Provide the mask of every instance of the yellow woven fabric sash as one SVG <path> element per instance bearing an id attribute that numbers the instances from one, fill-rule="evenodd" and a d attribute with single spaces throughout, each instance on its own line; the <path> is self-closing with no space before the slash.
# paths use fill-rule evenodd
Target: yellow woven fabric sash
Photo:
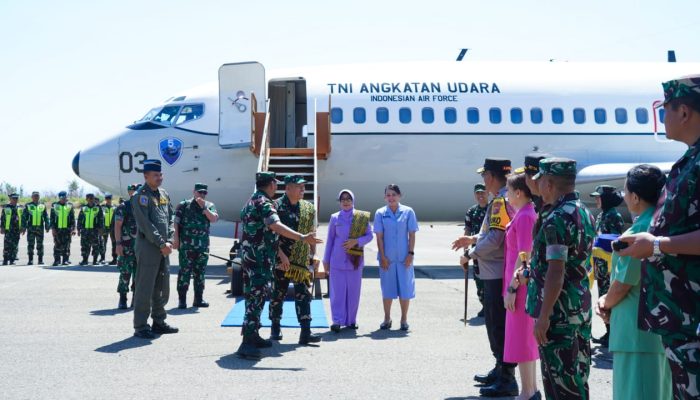
<path id="1" fill-rule="evenodd" d="M 357 239 L 365 234 L 367 225 L 369 221 L 370 216 L 369 212 L 358 210 L 353 211 L 353 217 L 350 230 L 349 237 L 351 239 Z M 364 253 L 363 247 L 356 246 L 346 251 L 349 254 L 355 256 L 362 256 Z"/>
<path id="2" fill-rule="evenodd" d="M 296 241 L 291 248 L 291 253 L 289 256 L 290 266 L 289 270 L 285 271 L 285 277 L 295 282 L 311 285 L 311 271 L 309 270 L 310 260 L 310 246 L 302 241 Z M 310 202 L 304 201 L 300 201 L 300 216 L 298 229 L 298 233 L 307 234 L 313 230 L 314 220 L 314 207 Z"/>

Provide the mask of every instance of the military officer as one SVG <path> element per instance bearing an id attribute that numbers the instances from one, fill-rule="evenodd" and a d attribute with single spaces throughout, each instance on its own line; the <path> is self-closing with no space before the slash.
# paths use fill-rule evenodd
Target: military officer
<path id="1" fill-rule="evenodd" d="M 180 202 L 175 211 L 173 248 L 179 250 L 179 262 L 180 270 L 178 274 L 177 287 L 179 302 L 178 308 L 183 309 L 187 308 L 186 297 L 192 276 L 194 273 L 194 307 L 208 307 L 209 305 L 203 298 L 203 293 L 205 286 L 205 271 L 208 261 L 210 225 L 218 220 L 218 215 L 214 203 L 205 200 L 209 187 L 203 183 L 195 183 L 192 198 Z"/>
<path id="2" fill-rule="evenodd" d="M 135 276 L 137 264 L 134 246 L 137 234 L 137 228 L 130 201 L 127 201 L 116 207 L 114 214 L 114 230 L 117 258 L 117 264 L 119 272 L 119 281 L 117 289 L 120 296 L 118 306 L 119 309 L 127 309 L 127 294 L 129 290 L 129 285 L 131 280 L 131 290 L 134 291 Z M 130 199 L 139 185 L 137 184 L 131 184 L 127 186 L 128 198 Z M 133 303 L 133 294 L 132 296 L 132 305 Z"/>
<path id="3" fill-rule="evenodd" d="M 236 354 L 242 358 L 259 359 L 261 355 L 259 348 L 271 347 L 273 342 L 261 338 L 259 334 L 260 316 L 268 290 L 268 286 L 272 276 L 272 269 L 276 264 L 278 245 L 278 234 L 290 239 L 304 241 L 310 245 L 321 243 L 321 239 L 316 239 L 315 233 L 303 234 L 290 229 L 281 222 L 272 198 L 277 190 L 277 180 L 274 172 L 261 172 L 256 174 L 256 191 L 241 211 L 241 218 L 243 226 L 242 249 L 242 264 L 246 310 L 242 328 L 243 340 Z"/>
<path id="4" fill-rule="evenodd" d="M 595 227 L 597 235 L 606 234 L 614 234 L 621 235 L 624 229 L 624 221 L 621 214 L 617 211 L 616 207 L 622 203 L 623 197 L 613 186 L 607 185 L 599 185 L 591 195 L 596 201 L 596 205 L 601 211 L 596 218 Z M 593 257 L 594 269 L 594 273 L 598 287 L 598 293 L 599 297 L 605 295 L 608 291 L 610 287 L 610 271 L 606 261 L 598 258 Z M 610 325 L 606 323 L 606 332 L 601 338 L 592 338 L 593 342 L 608 348 Z"/>
<path id="5" fill-rule="evenodd" d="M 104 229 L 104 217 L 102 210 L 96 202 L 94 194 L 88 193 L 86 196 L 86 204 L 81 207 L 78 217 L 78 236 L 80 236 L 81 252 L 82 260 L 79 265 L 84 266 L 88 264 L 88 257 L 92 252 L 93 260 L 93 265 L 99 265 L 97 260 L 100 249 L 100 236 Z"/>
<path id="6" fill-rule="evenodd" d="M 146 160 L 143 167 L 145 183 L 136 191 L 130 201 L 133 214 L 136 221 L 138 231 L 135 247 L 137 262 L 136 281 L 134 297 L 134 336 L 146 339 L 154 339 L 156 334 L 168 334 L 177 333 L 178 329 L 169 325 L 165 321 L 167 315 L 165 309 L 169 296 L 169 256 L 172 252 L 172 245 L 174 234 L 173 220 L 174 216 L 173 207 L 167 192 L 161 188 L 163 178 L 160 160 Z M 153 320 L 152 326 L 147 325 L 149 314 Z"/>
<path id="7" fill-rule="evenodd" d="M 291 280 L 286 275 L 287 271 L 297 269 L 303 272 L 303 269 L 308 269 L 311 264 L 311 259 L 315 253 L 315 246 L 293 240 L 282 236 L 279 241 L 278 262 L 273 270 L 272 289 L 269 311 L 269 317 L 272 322 L 271 340 L 282 340 L 281 323 L 284 300 Z M 274 202 L 281 222 L 292 230 L 304 233 L 315 231 L 315 210 L 313 204 L 303 199 L 306 181 L 301 175 L 288 175 L 284 177 L 285 187 L 285 194 Z M 322 341 L 321 337 L 311 333 L 310 327 L 311 321 L 311 315 L 310 306 L 312 297 L 308 285 L 300 279 L 294 281 L 295 299 L 295 307 L 298 320 L 301 326 L 299 344 L 305 345 Z"/>
<path id="8" fill-rule="evenodd" d="M 36 246 L 38 261 L 38 265 L 43 265 L 44 245 L 44 231 L 48 232 L 50 228 L 50 222 L 45 204 L 39 203 L 40 195 L 38 191 L 33 191 L 31 197 L 32 201 L 25 205 L 25 210 L 22 216 L 22 225 L 27 232 L 28 252 L 28 261 L 27 265 L 33 265 L 33 259 L 34 247 Z"/>
<path id="9" fill-rule="evenodd" d="M 516 364 L 503 362 L 506 316 L 502 293 L 503 289 L 505 230 L 514 212 L 510 208 L 506 198 L 506 176 L 511 172 L 511 161 L 506 159 L 486 158 L 483 167 L 478 169 L 477 173 L 481 174 L 486 188 L 494 197 L 489 205 L 480 231 L 477 235 L 460 237 L 452 245 L 454 250 L 474 244 L 465 257 L 472 259 L 477 259 L 479 263 L 479 274 L 484 283 L 484 307 L 485 321 L 490 347 L 497 365 L 486 374 L 474 376 L 474 380 L 485 385 L 480 390 L 481 395 L 491 397 L 516 396 L 519 392 L 515 374 Z"/>
<path id="10" fill-rule="evenodd" d="M 543 208 L 543 203 L 539 193 L 536 181 L 531 178 L 539 172 L 539 161 L 545 158 L 549 158 L 553 157 L 549 153 L 534 152 L 527 155 L 524 160 L 524 166 L 515 170 L 514 173 L 525 173 L 526 179 L 526 184 L 533 195 L 533 201 L 536 210 L 539 214 Z"/>
<path id="11" fill-rule="evenodd" d="M 666 137 L 689 146 L 688 150 L 673 166 L 648 233 L 641 233 L 620 239 L 631 245 L 619 255 L 643 259 L 640 303 L 638 320 L 640 329 L 660 334 L 671 369 L 674 399 L 700 399 L 700 294 L 700 202 L 700 74 L 663 82 Z"/>
<path id="12" fill-rule="evenodd" d="M 22 216 L 24 209 L 18 203 L 19 196 L 16 192 L 9 195 L 9 203 L 4 206 L 0 215 L 0 233 L 4 234 L 3 255 L 3 265 L 14 265 L 17 259 L 18 247 L 20 237 L 25 231 L 22 225 Z"/>
<path id="13" fill-rule="evenodd" d="M 476 203 L 467 210 L 464 220 L 465 224 L 464 234 L 467 236 L 476 235 L 480 232 L 482 224 L 486 214 L 488 203 L 488 195 L 484 184 L 480 183 L 475 185 L 474 190 L 474 196 Z M 483 303 L 484 305 L 484 288 L 483 283 L 479 275 L 478 260 L 473 259 L 474 270 L 474 279 L 477 289 L 477 295 L 482 307 L 477 316 L 484 317 Z M 468 264 L 467 254 L 460 258 L 460 264 L 464 267 Z M 465 249 L 465 254 L 468 253 L 468 249 Z"/>
<path id="14" fill-rule="evenodd" d="M 534 335 L 539 345 L 544 390 L 547 399 L 589 399 L 588 380 L 590 365 L 591 298 L 588 284 L 586 263 L 590 255 L 595 234 L 593 216 L 580 200 L 575 188 L 576 161 L 564 158 L 548 158 L 540 161 L 540 172 L 533 177 L 537 182 L 544 203 L 551 206 L 534 238 L 529 281 L 522 275 L 522 268 L 519 269 L 518 284 L 528 284 L 526 311 L 535 319 Z"/>
<path id="15" fill-rule="evenodd" d="M 67 201 L 67 194 L 64 190 L 58 193 L 58 201 L 52 204 L 50 215 L 50 225 L 54 242 L 54 258 L 53 267 L 60 264 L 67 265 L 71 265 L 70 254 L 71 237 L 76 234 L 76 221 L 72 203 Z"/>
<path id="16" fill-rule="evenodd" d="M 114 227 L 114 217 L 115 207 L 112 202 L 114 196 L 110 193 L 105 193 L 105 203 L 101 207 L 104 218 L 104 229 L 100 238 L 100 258 L 99 262 L 104 265 L 105 261 L 107 244 L 107 240 L 111 240 L 112 259 L 109 263 L 109 265 L 116 265 L 117 261 L 116 246 L 115 240 L 116 242 Z"/>

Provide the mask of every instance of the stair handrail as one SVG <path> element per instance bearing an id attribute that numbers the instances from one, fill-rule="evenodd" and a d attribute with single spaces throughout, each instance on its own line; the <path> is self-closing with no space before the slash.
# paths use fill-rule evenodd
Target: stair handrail
<path id="1" fill-rule="evenodd" d="M 270 111 L 269 105 L 270 101 L 269 97 L 266 101 L 266 113 L 263 134 L 261 141 L 260 155 L 258 163 L 257 172 L 262 172 L 267 171 L 268 166 L 269 162 L 269 129 Z"/>
<path id="2" fill-rule="evenodd" d="M 315 218 L 314 225 L 317 229 L 318 225 L 319 199 L 318 184 L 318 142 L 317 127 L 314 127 L 314 134 L 313 167 L 313 174 L 314 208 L 315 212 L 314 214 Z M 314 99 L 314 115 L 316 115 L 317 109 L 316 99 Z"/>

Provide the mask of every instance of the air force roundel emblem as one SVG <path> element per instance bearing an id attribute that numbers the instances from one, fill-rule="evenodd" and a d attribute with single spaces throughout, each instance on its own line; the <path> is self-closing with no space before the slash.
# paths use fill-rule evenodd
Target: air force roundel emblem
<path id="1" fill-rule="evenodd" d="M 182 153 L 183 143 L 179 138 L 166 138 L 161 140 L 159 144 L 159 148 L 162 159 L 172 166 L 178 161 Z"/>

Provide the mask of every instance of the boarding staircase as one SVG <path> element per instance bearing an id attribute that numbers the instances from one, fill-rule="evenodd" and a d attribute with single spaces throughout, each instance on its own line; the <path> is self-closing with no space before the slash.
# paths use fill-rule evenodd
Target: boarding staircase
<path id="1" fill-rule="evenodd" d="M 276 173 L 278 180 L 282 181 L 284 176 L 289 175 L 301 175 L 307 182 L 305 188 L 304 199 L 316 204 L 315 190 L 316 172 L 314 158 L 314 149 L 310 148 L 271 148 L 269 157 L 267 170 Z M 281 196 L 285 190 L 285 184 L 279 184 L 276 197 Z"/>

